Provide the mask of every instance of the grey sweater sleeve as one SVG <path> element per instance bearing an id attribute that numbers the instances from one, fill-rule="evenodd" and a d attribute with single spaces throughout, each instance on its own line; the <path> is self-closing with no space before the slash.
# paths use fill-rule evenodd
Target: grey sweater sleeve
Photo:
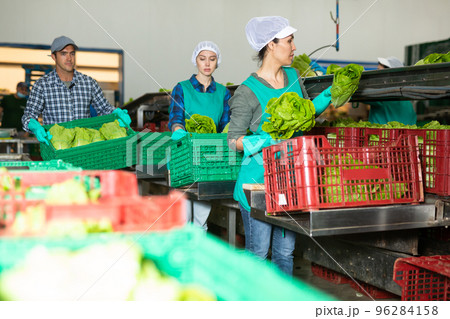
<path id="1" fill-rule="evenodd" d="M 242 136 L 247 135 L 247 130 L 256 131 L 260 122 L 262 113 L 259 101 L 251 89 L 244 85 L 240 85 L 236 90 L 229 102 L 231 112 L 230 123 L 227 139 L 230 149 L 236 150 L 236 140 Z"/>
<path id="2" fill-rule="evenodd" d="M 230 125 L 227 138 L 230 149 L 236 150 L 236 140 L 242 136 L 247 135 L 247 129 L 256 132 L 261 121 L 262 113 L 262 109 L 258 99 L 252 90 L 242 83 L 237 89 L 229 102 L 231 113 Z M 309 99 L 309 97 L 299 73 L 297 69 L 298 81 L 305 99 Z M 255 73 L 252 73 L 252 76 L 269 88 L 273 88 L 269 83 Z M 285 87 L 290 83 L 284 70 Z"/>

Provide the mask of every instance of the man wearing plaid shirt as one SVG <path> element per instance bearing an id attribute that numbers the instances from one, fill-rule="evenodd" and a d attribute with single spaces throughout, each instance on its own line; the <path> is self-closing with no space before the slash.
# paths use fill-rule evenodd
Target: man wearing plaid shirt
<path id="1" fill-rule="evenodd" d="M 50 133 L 45 131 L 37 120 L 41 113 L 44 126 L 45 125 L 70 121 L 77 119 L 90 118 L 90 104 L 94 107 L 98 115 L 103 115 L 114 113 L 118 115 L 121 126 L 129 125 L 131 120 L 126 110 L 116 109 L 106 100 L 101 89 L 96 81 L 90 77 L 75 70 L 75 54 L 78 47 L 69 37 L 61 36 L 54 40 L 51 47 L 51 56 L 55 63 L 55 70 L 40 78 L 34 85 L 31 91 L 22 120 L 24 130 L 30 132 L 34 133 L 39 141 L 47 144 L 51 137 Z"/>

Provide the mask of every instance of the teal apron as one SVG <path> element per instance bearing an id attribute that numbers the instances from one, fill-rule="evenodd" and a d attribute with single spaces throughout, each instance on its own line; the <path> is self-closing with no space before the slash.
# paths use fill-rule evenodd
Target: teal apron
<path id="1" fill-rule="evenodd" d="M 289 83 L 287 87 L 280 89 L 272 89 L 267 87 L 252 76 L 251 76 L 242 83 L 251 89 L 258 99 L 262 109 L 262 117 L 256 132 L 252 134 L 259 134 L 263 133 L 262 128 L 262 124 L 267 121 L 268 115 L 265 111 L 266 105 L 271 98 L 277 98 L 286 92 L 296 92 L 301 97 L 303 97 L 300 85 L 298 82 L 297 73 L 295 69 L 287 67 L 283 67 L 288 77 Z M 244 158 L 243 159 L 235 187 L 233 198 L 241 204 L 245 210 L 250 211 L 250 207 L 245 196 L 243 189 L 243 184 L 264 183 L 264 172 L 262 151 L 258 153 Z"/>
<path id="2" fill-rule="evenodd" d="M 216 91 L 213 93 L 205 93 L 196 91 L 189 80 L 179 82 L 183 89 L 184 100 L 185 110 L 185 119 L 189 119 L 193 114 L 198 114 L 212 118 L 217 128 L 222 117 L 223 111 L 224 100 L 226 92 L 226 87 L 216 82 Z"/>

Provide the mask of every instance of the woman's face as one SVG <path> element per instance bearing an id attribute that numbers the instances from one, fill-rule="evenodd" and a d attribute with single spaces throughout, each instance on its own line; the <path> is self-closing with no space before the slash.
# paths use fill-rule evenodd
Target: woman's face
<path id="1" fill-rule="evenodd" d="M 276 59 L 280 61 L 281 65 L 291 65 L 293 61 L 294 57 L 294 52 L 296 49 L 296 47 L 294 43 L 294 37 L 295 36 L 291 35 L 290 36 L 280 39 L 279 39 L 278 43 L 273 43 L 275 44 L 273 53 L 274 53 Z"/>
<path id="2" fill-rule="evenodd" d="M 217 67 L 217 57 L 216 53 L 213 52 L 208 50 L 202 50 L 198 55 L 196 59 L 197 67 L 200 73 L 206 76 L 211 76 Z"/>

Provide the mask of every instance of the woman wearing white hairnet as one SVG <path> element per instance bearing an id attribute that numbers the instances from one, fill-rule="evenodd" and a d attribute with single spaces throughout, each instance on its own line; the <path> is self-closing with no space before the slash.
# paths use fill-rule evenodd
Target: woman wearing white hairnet
<path id="1" fill-rule="evenodd" d="M 169 109 L 169 128 L 172 132 L 172 140 L 178 140 L 187 134 L 185 127 L 185 119 L 189 119 L 194 114 L 198 114 L 212 118 L 216 126 L 218 133 L 222 132 L 229 121 L 230 115 L 229 101 L 231 96 L 230 91 L 224 86 L 216 82 L 212 75 L 219 65 L 221 61 L 221 55 L 218 46 L 214 43 L 210 41 L 202 41 L 195 47 L 192 57 L 192 63 L 198 68 L 198 73 L 192 75 L 190 79 L 178 83 L 172 91 L 171 102 Z M 188 221 L 192 218 L 191 213 L 192 203 L 194 214 L 193 219 L 193 223 L 207 230 L 207 220 L 212 206 L 206 202 L 196 201 L 188 204 Z"/>
<path id="2" fill-rule="evenodd" d="M 268 101 L 272 98 L 281 96 L 284 92 L 296 92 L 300 97 L 308 98 L 307 94 L 297 70 L 286 66 L 291 65 L 294 57 L 295 46 L 293 33 L 298 31 L 290 26 L 288 20 L 282 17 L 271 16 L 269 17 L 257 17 L 250 20 L 246 27 L 246 33 L 247 39 L 252 48 L 257 51 L 260 68 L 249 76 L 237 89 L 230 101 L 231 113 L 231 119 L 228 134 L 229 147 L 244 152 L 244 158 L 234 192 L 234 197 L 239 203 L 244 224 L 246 249 L 263 259 L 267 258 L 269 247 L 272 242 L 272 261 L 285 273 L 292 274 L 293 266 L 293 253 L 296 235 L 292 232 L 255 219 L 250 216 L 250 207 L 244 194 L 242 185 L 248 183 L 264 183 L 264 172 L 261 148 L 269 146 L 275 142 L 270 136 L 261 129 L 263 123 L 267 121 L 268 114 L 264 112 Z M 328 88 L 313 100 L 317 117 L 330 105 L 331 99 L 330 88 Z M 251 131 L 251 135 L 247 135 L 247 129 Z"/>

